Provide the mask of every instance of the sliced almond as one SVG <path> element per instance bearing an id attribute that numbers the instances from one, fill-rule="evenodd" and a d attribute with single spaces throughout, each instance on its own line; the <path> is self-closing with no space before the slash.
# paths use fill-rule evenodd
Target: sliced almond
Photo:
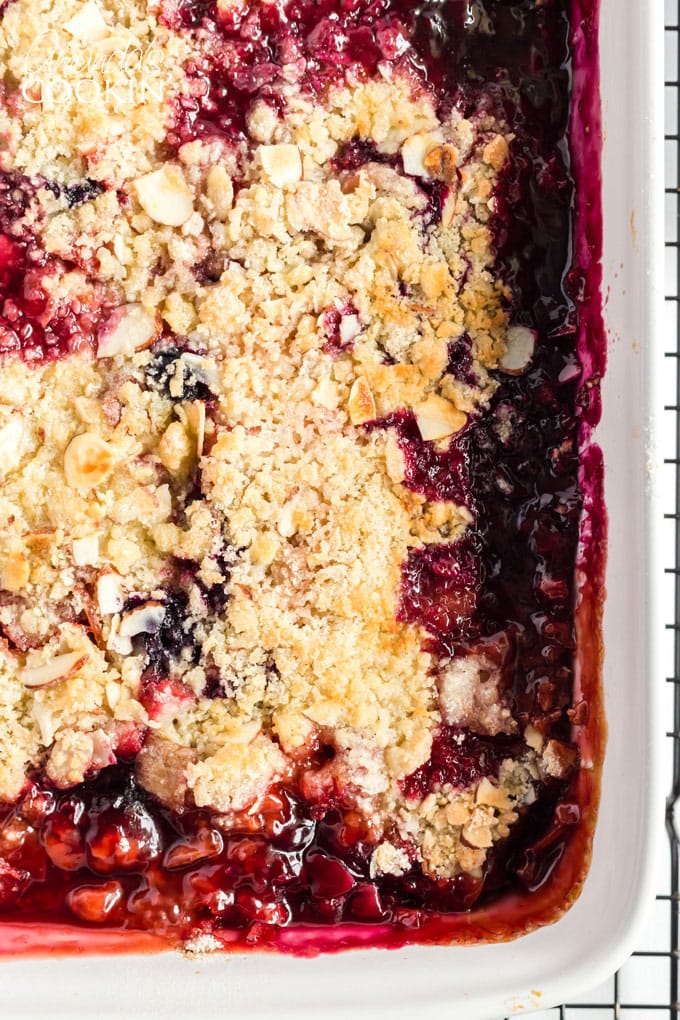
<path id="1" fill-rule="evenodd" d="M 120 682 L 108 681 L 105 687 L 106 699 L 109 706 L 114 711 L 121 698 L 121 686 Z"/>
<path id="2" fill-rule="evenodd" d="M 96 595 L 99 612 L 103 615 L 112 615 L 121 611 L 125 601 L 125 594 L 122 577 L 114 571 L 106 571 L 99 574 L 96 583 Z"/>
<path id="3" fill-rule="evenodd" d="M 353 425 L 360 425 L 376 419 L 376 404 L 372 390 L 363 378 L 357 378 L 352 385 L 348 401 L 348 414 Z"/>
<path id="4" fill-rule="evenodd" d="M 180 360 L 185 369 L 193 378 L 209 387 L 214 389 L 219 385 L 220 377 L 216 362 L 213 358 L 191 352 L 185 352 L 180 356 Z"/>
<path id="5" fill-rule="evenodd" d="M 13 414 L 7 423 L 0 427 L 0 476 L 3 477 L 19 466 L 23 450 L 23 442 L 25 434 L 25 428 L 20 414 Z"/>
<path id="6" fill-rule="evenodd" d="M 167 164 L 159 169 L 137 179 L 133 184 L 138 199 L 143 209 L 155 222 L 177 228 L 187 222 L 193 213 L 193 196 L 182 171 L 178 166 Z"/>
<path id="7" fill-rule="evenodd" d="M 450 142 L 431 149 L 423 159 L 423 165 L 430 175 L 451 185 L 457 180 L 458 170 L 458 158 L 456 149 Z"/>
<path id="8" fill-rule="evenodd" d="M 153 634 L 158 632 L 164 620 L 166 608 L 163 603 L 152 600 L 131 610 L 122 617 L 118 631 L 121 637 L 130 638 L 143 633 Z"/>
<path id="9" fill-rule="evenodd" d="M 107 649 L 124 656 L 132 655 L 133 650 L 132 642 L 130 637 L 120 635 L 119 631 L 120 625 L 120 617 L 115 616 L 112 621 L 106 645 Z"/>
<path id="10" fill-rule="evenodd" d="M 428 441 L 443 439 L 461 430 L 467 422 L 467 416 L 452 403 L 444 398 L 433 393 L 414 409 L 417 423 L 422 439 Z"/>
<path id="11" fill-rule="evenodd" d="M 88 656 L 80 652 L 71 652 L 58 655 L 42 665 L 35 667 L 27 667 L 19 671 L 18 676 L 23 685 L 30 688 L 37 688 L 70 678 L 76 674 L 88 660 Z"/>
<path id="12" fill-rule="evenodd" d="M 206 181 L 206 191 L 208 199 L 212 205 L 216 218 L 221 221 L 226 220 L 232 207 L 234 192 L 232 181 L 230 176 L 222 166 L 217 165 L 210 168 Z"/>
<path id="13" fill-rule="evenodd" d="M 442 228 L 447 229 L 451 226 L 455 217 L 457 202 L 457 192 L 455 188 L 450 188 L 443 204 L 441 215 L 441 222 Z"/>
<path id="14" fill-rule="evenodd" d="M 408 175 L 419 176 L 429 180 L 432 176 L 425 163 L 425 159 L 432 150 L 443 142 L 443 137 L 440 132 L 420 131 L 407 138 L 403 144 L 401 150 L 404 172 Z"/>
<path id="15" fill-rule="evenodd" d="M 295 145 L 289 144 L 261 145 L 258 150 L 263 169 L 270 181 L 276 186 L 281 188 L 301 180 L 302 176 L 302 163 L 299 148 Z"/>
<path id="16" fill-rule="evenodd" d="M 130 303 L 116 309 L 99 330 L 97 341 L 97 358 L 108 358 L 120 355 L 130 355 L 151 345 L 161 332 L 161 317 L 157 311 L 150 311 L 139 303 Z"/>
<path id="17" fill-rule="evenodd" d="M 334 410 L 338 407 L 339 399 L 339 395 L 337 383 L 329 376 L 325 376 L 318 382 L 311 395 L 312 402 L 316 405 L 330 410 Z"/>
<path id="18" fill-rule="evenodd" d="M 70 19 L 63 26 L 68 33 L 80 42 L 91 43 L 100 41 L 109 34 L 109 28 L 97 3 L 92 0 L 90 2 L 84 3 L 78 12 Z"/>
<path id="19" fill-rule="evenodd" d="M 205 439 L 206 419 L 206 407 L 204 401 L 194 401 L 183 404 L 187 423 L 195 438 L 196 453 L 198 458 L 202 457 Z"/>
<path id="20" fill-rule="evenodd" d="M 99 556 L 99 537 L 95 534 L 72 540 L 72 553 L 74 562 L 76 566 L 93 566 L 97 564 Z"/>
<path id="21" fill-rule="evenodd" d="M 285 538 L 290 538 L 297 533 L 297 525 L 295 519 L 295 503 L 291 501 L 283 505 L 277 523 L 277 529 L 280 535 Z"/>
<path id="22" fill-rule="evenodd" d="M 84 491 L 88 491 L 105 480 L 113 469 L 114 457 L 110 446 L 95 433 L 85 432 L 74 437 L 65 450 L 63 463 L 66 480 L 70 487 Z"/>
<path id="23" fill-rule="evenodd" d="M 28 559 L 24 553 L 20 551 L 17 551 L 7 554 L 0 567 L 0 587 L 6 591 L 17 593 L 22 590 L 27 586 L 30 575 L 30 565 Z"/>
<path id="24" fill-rule="evenodd" d="M 504 373 L 512 375 L 520 375 L 526 370 L 534 354 L 537 335 L 535 331 L 523 326 L 517 326 L 509 328 L 506 335 L 506 348 L 505 352 L 499 361 L 499 367 Z"/>
<path id="25" fill-rule="evenodd" d="M 393 482 L 398 484 L 403 482 L 405 478 L 407 465 L 405 456 L 397 440 L 392 432 L 389 432 L 385 444 L 385 465 L 388 476 Z"/>
<path id="26" fill-rule="evenodd" d="M 339 326 L 339 337 L 342 345 L 344 346 L 349 344 L 358 336 L 361 331 L 361 324 L 358 315 L 354 314 L 342 315 Z"/>

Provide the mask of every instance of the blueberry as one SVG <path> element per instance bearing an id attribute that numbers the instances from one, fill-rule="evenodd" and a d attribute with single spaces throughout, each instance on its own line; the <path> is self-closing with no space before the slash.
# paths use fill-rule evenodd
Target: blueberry
<path id="1" fill-rule="evenodd" d="M 156 352 L 146 368 L 147 378 L 150 386 L 171 400 L 192 401 L 199 400 L 207 402 L 213 399 L 214 395 L 206 382 L 197 377 L 187 362 L 177 365 L 183 354 L 189 353 L 177 346 L 168 346 Z M 178 370 L 183 382 L 180 394 L 176 395 L 171 390 L 171 383 L 177 378 Z"/>
<path id="2" fill-rule="evenodd" d="M 146 664 L 155 675 L 161 676 L 169 674 L 171 664 L 182 660 L 196 666 L 200 658 L 200 647 L 193 642 L 196 621 L 192 619 L 188 604 L 188 595 L 181 590 L 167 592 L 163 601 L 165 613 L 159 629 L 154 633 L 144 633 L 137 636 L 134 640 L 146 654 Z M 127 601 L 123 611 L 129 611 L 145 600 L 134 597 Z"/>
<path id="3" fill-rule="evenodd" d="M 73 185 L 63 187 L 63 193 L 70 208 L 74 208 L 94 199 L 106 190 L 104 185 L 100 182 L 88 178 Z"/>

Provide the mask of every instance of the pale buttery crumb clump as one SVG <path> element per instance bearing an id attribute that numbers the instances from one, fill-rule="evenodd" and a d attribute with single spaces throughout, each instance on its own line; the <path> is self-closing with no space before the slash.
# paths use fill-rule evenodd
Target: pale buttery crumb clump
<path id="1" fill-rule="evenodd" d="M 289 83 L 280 118 L 263 102 L 250 107 L 247 143 L 204 138 L 167 152 L 168 100 L 181 91 L 187 40 L 159 24 L 146 4 L 14 0 L 0 23 L 6 92 L 0 112 L 2 170 L 37 180 L 35 195 L 22 215 L 52 267 L 48 285 L 56 295 L 95 293 L 101 310 L 95 345 L 53 362 L 30 365 L 9 353 L 0 371 L 0 633 L 0 800 L 13 801 L 37 768 L 60 788 L 78 784 L 146 740 L 137 762 L 138 781 L 170 807 L 204 806 L 228 816 L 251 807 L 320 740 L 333 747 L 332 776 L 346 803 L 365 814 L 376 843 L 372 872 L 399 875 L 417 860 L 434 877 L 479 872 L 489 847 L 506 836 L 543 774 L 560 775 L 569 767 L 563 749 L 524 746 L 521 759 L 503 761 L 497 777 L 408 799 L 400 783 L 427 761 L 441 722 L 493 735 L 518 732 L 490 666 L 476 657 L 441 666 L 423 646 L 423 629 L 399 619 L 401 571 L 411 552 L 461 537 L 473 518 L 466 506 L 428 500 L 407 487 L 404 455 L 393 428 L 364 428 L 394 412 L 412 412 L 422 440 L 443 448 L 494 395 L 493 371 L 506 353 L 508 290 L 495 274 L 490 225 L 495 185 L 512 137 L 488 116 L 439 118 L 430 96 L 399 77 L 336 87 L 314 101 Z M 102 59 L 98 95 L 88 105 L 77 102 L 78 52 L 84 42 L 110 58 L 125 45 L 146 54 L 137 78 L 104 85 L 118 64 Z M 379 157 L 344 171 L 339 155 L 356 138 L 370 138 Z M 471 368 L 466 382 L 449 372 L 451 343 L 470 343 Z M 58 68 L 67 100 L 39 72 L 57 47 L 66 54 Z M 67 203 L 57 187 L 85 179 L 98 184 L 81 202 Z M 423 181 L 437 181 L 444 201 L 431 207 Z"/>

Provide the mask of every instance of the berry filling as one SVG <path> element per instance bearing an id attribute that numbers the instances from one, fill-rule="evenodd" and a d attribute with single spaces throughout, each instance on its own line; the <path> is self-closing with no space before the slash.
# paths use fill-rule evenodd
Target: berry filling
<path id="1" fill-rule="evenodd" d="M 68 354 L 93 348 L 102 310 L 100 299 L 92 292 L 73 298 L 63 298 L 58 295 L 58 279 L 66 269 L 59 260 L 46 254 L 34 240 L 35 219 L 41 215 L 37 208 L 37 195 L 40 190 L 47 189 L 54 193 L 59 190 L 56 186 L 50 187 L 44 182 L 34 182 L 15 173 L 0 172 L 0 352 L 18 353 L 27 361 L 34 362 L 63 357 Z M 86 201 L 101 190 L 94 184 L 94 191 L 87 182 L 66 190 L 67 199 L 71 205 Z"/>
<path id="2" fill-rule="evenodd" d="M 277 119 L 286 111 L 288 82 L 317 98 L 337 84 L 399 74 L 434 95 L 438 114 L 473 112 L 506 122 L 513 136 L 510 157 L 499 172 L 488 229 L 511 320 L 538 339 L 527 371 L 491 370 L 493 389 L 486 405 L 467 410 L 464 428 L 429 438 L 415 410 L 377 411 L 373 400 L 352 420 L 362 441 L 393 440 L 404 465 L 400 483 L 423 505 L 456 504 L 467 526 L 410 548 L 401 568 L 397 622 L 421 629 L 438 678 L 441 711 L 427 759 L 398 782 L 406 801 L 432 802 L 432 815 L 420 824 L 435 833 L 441 816 L 457 827 L 455 851 L 466 864 L 455 873 L 424 867 L 402 832 L 393 836 L 388 864 L 352 779 L 357 767 L 370 775 L 370 754 L 344 744 L 322 719 L 280 763 L 281 721 L 271 718 L 257 735 L 268 793 L 251 799 L 240 789 L 223 791 L 224 811 L 200 796 L 201 767 L 196 748 L 158 738 L 154 731 L 202 698 L 224 708 L 224 726 L 241 692 L 218 659 L 202 658 L 230 604 L 239 599 L 246 632 L 253 593 L 227 561 L 228 538 L 218 533 L 199 573 L 191 544 L 173 559 L 174 582 L 148 596 L 115 592 L 111 603 L 124 642 L 143 660 L 140 700 L 147 718 L 121 723 L 118 741 L 94 747 L 110 764 L 69 789 L 36 773 L 13 805 L 0 806 L 0 918 L 153 932 L 176 944 L 207 934 L 222 945 L 294 947 L 284 933 L 314 927 L 375 925 L 381 946 L 452 938 L 455 916 L 545 890 L 572 853 L 584 853 L 575 836 L 589 808 L 581 792 L 574 728 L 589 723 L 588 699 L 575 700 L 575 576 L 584 493 L 579 447 L 584 409 L 577 346 L 583 303 L 593 288 L 586 269 L 572 265 L 574 181 L 567 154 L 570 107 L 569 3 L 486 0 L 409 3 L 404 0 L 291 0 L 268 3 L 162 0 L 161 17 L 168 29 L 195 40 L 166 140 L 170 154 L 196 140 L 244 150 L 254 103 L 264 101 Z M 4 172 L 0 178 L 0 350 L 38 362 L 93 348 L 102 313 L 99 297 L 56 299 L 49 283 L 68 268 L 43 252 L 24 227 L 42 184 Z M 202 511 L 207 408 L 225 431 L 216 442 L 227 446 L 235 429 L 216 397 L 206 357 L 196 353 L 177 335 L 146 341 L 144 371 L 127 385 L 174 408 L 154 470 L 183 489 L 162 539 Z M 322 340 L 317 353 L 339 373 L 366 326 L 353 299 L 316 307 Z M 404 160 L 360 135 L 340 145 L 332 161 L 344 199 L 367 164 L 414 181 Z M 495 697 L 493 723 L 467 728 L 447 719 L 444 691 L 454 690 L 460 712 L 466 676 L 455 674 L 461 662 L 476 663 L 478 684 Z M 417 222 L 428 244 L 460 182 L 418 176 Z M 277 521 L 273 540 L 289 539 L 288 559 L 275 570 L 306 579 L 298 558 L 307 525 L 291 485 L 291 517 Z M 449 343 L 445 374 L 470 390 L 479 384 L 472 337 L 464 331 Z M 537 746 L 529 796 L 502 801 L 509 764 Z M 276 663 L 243 662 L 243 674 L 261 684 L 260 701 L 282 681 Z M 63 189 L 62 197 L 73 210 L 104 193 L 100 183 L 86 179 Z M 194 801 L 183 786 L 167 800 L 161 794 L 177 775 L 193 777 Z M 332 395 L 319 386 L 312 399 L 318 416 L 334 409 Z M 207 255 L 198 275 L 207 288 L 223 276 Z M 256 551 L 263 578 L 275 554 L 262 542 Z M 83 584 L 92 584 L 97 555 L 81 564 Z M 470 795 L 465 821 L 453 821 L 461 792 Z M 158 223 L 194 227 L 165 208 Z M 413 280 L 398 279 L 401 296 L 412 303 Z M 101 627 L 93 610 L 88 630 L 102 646 Z M 256 443 L 261 426 L 254 421 L 241 431 Z M 219 485 L 240 484 L 236 467 Z M 155 787 L 144 776 L 149 761 L 155 767 Z M 51 685 L 35 669 L 28 683 Z M 385 348 L 383 368 L 395 361 Z M 124 411 L 112 401 L 112 419 Z M 243 738 L 233 731 L 230 750 Z"/>

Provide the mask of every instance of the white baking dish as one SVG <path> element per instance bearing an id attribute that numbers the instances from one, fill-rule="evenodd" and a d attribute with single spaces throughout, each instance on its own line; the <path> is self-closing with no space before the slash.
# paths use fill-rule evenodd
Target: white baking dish
<path id="1" fill-rule="evenodd" d="M 609 594 L 605 617 L 605 685 L 610 736 L 593 864 L 580 900 L 560 922 L 512 943 L 486 947 L 412 948 L 398 951 L 370 950 L 309 959 L 264 955 L 188 960 L 178 955 L 65 958 L 7 961 L 0 965 L 0 1013 L 9 1018 L 110 1017 L 126 1015 L 208 1020 L 213 1017 L 358 1018 L 440 1017 L 443 1006 L 454 1020 L 489 1020 L 517 1011 L 548 1007 L 599 983 L 630 953 L 652 892 L 654 843 L 660 832 L 662 798 L 658 765 L 662 728 L 658 723 L 661 681 L 657 660 L 663 630 L 654 591 L 662 570 L 655 538 L 660 511 L 656 494 L 654 416 L 664 367 L 660 323 L 663 72 L 663 0 L 602 0 L 601 55 L 605 135 L 604 174 L 606 322 L 610 336 L 609 367 L 604 389 L 604 418 L 597 437 L 605 452 L 607 501 L 610 515 Z"/>

